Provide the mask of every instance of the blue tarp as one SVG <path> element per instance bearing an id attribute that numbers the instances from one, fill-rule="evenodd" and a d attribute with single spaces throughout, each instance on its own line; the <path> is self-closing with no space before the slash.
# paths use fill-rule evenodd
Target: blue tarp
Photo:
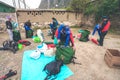
<path id="1" fill-rule="evenodd" d="M 43 70 L 46 64 L 54 60 L 55 60 L 55 56 L 51 57 L 46 57 L 42 54 L 39 59 L 35 60 L 31 58 L 30 57 L 29 55 L 35 50 L 28 50 L 30 51 L 25 51 L 23 56 L 22 69 L 21 76 L 21 80 L 44 80 L 44 78 L 45 78 L 47 74 Z M 57 76 L 56 80 L 64 80 L 70 76 L 74 74 L 73 73 L 65 64 L 63 67 L 62 65 L 61 71 Z"/>

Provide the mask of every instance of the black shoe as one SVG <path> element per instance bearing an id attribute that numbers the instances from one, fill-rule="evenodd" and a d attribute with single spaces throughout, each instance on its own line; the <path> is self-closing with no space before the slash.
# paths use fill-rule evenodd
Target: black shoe
<path id="1" fill-rule="evenodd" d="M 100 41 L 97 42 L 99 43 L 98 46 L 102 46 L 104 45 L 100 43 Z"/>

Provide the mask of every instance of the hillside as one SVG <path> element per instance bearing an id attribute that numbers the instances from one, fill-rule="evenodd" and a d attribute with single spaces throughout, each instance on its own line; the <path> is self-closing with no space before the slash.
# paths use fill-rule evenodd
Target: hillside
<path id="1" fill-rule="evenodd" d="M 47 9 L 49 6 L 50 10 L 52 8 L 64 8 L 69 5 L 69 4 L 71 0 L 49 0 L 50 2 L 48 7 L 48 0 L 41 0 L 41 5 L 40 3 L 39 9 Z"/>

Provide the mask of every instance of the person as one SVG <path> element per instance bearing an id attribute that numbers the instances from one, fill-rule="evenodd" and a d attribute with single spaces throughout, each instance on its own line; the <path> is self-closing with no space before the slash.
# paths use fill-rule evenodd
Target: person
<path id="1" fill-rule="evenodd" d="M 70 41 L 74 50 L 75 50 L 74 40 L 73 37 L 72 31 L 71 31 L 69 26 L 64 24 L 61 24 L 57 30 L 56 31 L 55 36 L 57 37 L 58 41 L 58 42 L 60 45 L 64 45 L 65 47 L 70 46 Z"/>
<path id="2" fill-rule="evenodd" d="M 13 32 L 12 31 L 13 27 L 11 22 L 12 20 L 10 16 L 7 16 L 7 19 L 9 19 L 5 22 L 8 34 L 9 34 L 9 37 L 12 42 L 13 39 Z"/>
<path id="3" fill-rule="evenodd" d="M 52 39 L 54 39 L 54 37 L 58 24 L 58 23 L 57 19 L 53 17 L 52 19 L 52 23 L 50 25 L 49 23 L 52 33 Z"/>
<path id="4" fill-rule="evenodd" d="M 32 37 L 33 36 L 28 36 L 29 33 L 27 32 L 32 31 L 31 27 L 31 23 L 29 19 L 28 21 L 25 22 L 24 25 L 26 36 L 26 38 Z M 32 35 L 32 34 L 31 33 L 31 35 Z"/>
<path id="5" fill-rule="evenodd" d="M 107 16 L 103 16 L 102 18 L 103 18 L 102 24 L 100 28 L 100 32 L 101 32 L 100 36 L 99 45 L 102 46 L 103 46 L 103 42 L 106 35 L 110 27 L 110 23 L 111 24 Z"/>

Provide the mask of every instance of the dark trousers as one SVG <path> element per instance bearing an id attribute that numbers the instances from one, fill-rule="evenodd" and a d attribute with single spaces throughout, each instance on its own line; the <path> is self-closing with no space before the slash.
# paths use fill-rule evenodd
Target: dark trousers
<path id="1" fill-rule="evenodd" d="M 55 36 L 56 29 L 52 29 L 52 39 L 54 39 L 54 34 Z"/>
<path id="2" fill-rule="evenodd" d="M 103 32 L 101 32 L 100 37 L 99 45 L 102 46 L 103 46 L 103 42 L 105 37 L 107 33 L 107 31 Z"/>
<path id="3" fill-rule="evenodd" d="M 25 34 L 26 38 L 28 38 L 27 35 L 27 30 L 25 30 Z"/>

